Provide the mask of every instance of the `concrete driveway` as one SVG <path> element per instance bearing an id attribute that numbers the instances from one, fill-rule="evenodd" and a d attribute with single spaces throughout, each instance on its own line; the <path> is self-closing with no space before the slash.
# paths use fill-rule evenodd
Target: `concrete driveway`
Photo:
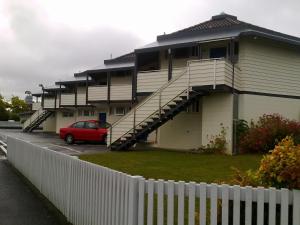
<path id="1" fill-rule="evenodd" d="M 75 155 L 106 152 L 108 151 L 106 145 L 95 143 L 96 144 L 90 143 L 79 143 L 72 145 L 67 145 L 64 141 L 60 139 L 58 135 L 54 133 L 47 133 L 40 131 L 35 131 L 31 133 L 23 133 L 22 130 L 6 129 L 0 129 L 0 140 L 6 141 L 7 136 L 11 136 L 14 137 L 31 142 L 32 143 L 37 144 L 48 149 L 64 153 L 70 155 Z"/>

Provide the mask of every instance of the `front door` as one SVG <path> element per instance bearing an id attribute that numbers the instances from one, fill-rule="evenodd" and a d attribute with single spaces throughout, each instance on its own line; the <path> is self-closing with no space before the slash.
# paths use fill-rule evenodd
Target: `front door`
<path id="1" fill-rule="evenodd" d="M 99 120 L 100 124 L 102 124 L 106 123 L 106 113 L 99 113 Z"/>

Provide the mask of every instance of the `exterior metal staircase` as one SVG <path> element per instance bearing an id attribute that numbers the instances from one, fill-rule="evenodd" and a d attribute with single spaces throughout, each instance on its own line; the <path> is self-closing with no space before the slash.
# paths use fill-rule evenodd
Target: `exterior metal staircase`
<path id="1" fill-rule="evenodd" d="M 112 125 L 108 133 L 107 144 L 111 150 L 127 150 L 140 140 L 141 140 L 147 135 L 171 119 L 184 110 L 200 96 L 204 95 L 206 93 L 192 91 L 190 84 L 190 67 L 188 62 L 187 68 L 183 70 L 183 72 L 169 81 L 142 102 L 135 107 L 123 117 Z"/>
<path id="2" fill-rule="evenodd" d="M 23 132 L 31 132 L 35 129 L 50 116 L 54 113 L 52 111 L 44 110 L 41 106 L 33 115 L 24 122 L 23 127 Z"/>

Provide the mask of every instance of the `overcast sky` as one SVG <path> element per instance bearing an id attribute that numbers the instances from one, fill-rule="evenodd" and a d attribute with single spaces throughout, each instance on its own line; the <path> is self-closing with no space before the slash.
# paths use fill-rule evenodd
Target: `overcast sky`
<path id="1" fill-rule="evenodd" d="M 71 78 L 74 73 L 102 64 L 103 60 L 109 58 L 111 54 L 115 57 L 128 52 L 139 46 L 155 41 L 156 35 L 167 33 L 208 20 L 213 15 L 223 12 L 236 15 L 241 20 L 289 34 L 300 37 L 300 0 L 183 0 L 85 0 L 0 0 L 0 93 L 7 98 L 13 95 L 23 96 L 26 90 L 37 91 L 39 82 L 49 86 L 56 81 Z"/>

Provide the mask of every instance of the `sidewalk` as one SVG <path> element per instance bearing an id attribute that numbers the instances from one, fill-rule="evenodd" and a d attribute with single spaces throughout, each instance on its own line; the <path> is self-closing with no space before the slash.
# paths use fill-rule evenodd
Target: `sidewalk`
<path id="1" fill-rule="evenodd" d="M 0 159 L 0 224 L 3 225 L 59 225 L 62 223 L 59 223 L 57 217 L 46 208 L 43 201 L 42 202 L 23 181 L 15 171 L 11 167 L 6 159 Z"/>

